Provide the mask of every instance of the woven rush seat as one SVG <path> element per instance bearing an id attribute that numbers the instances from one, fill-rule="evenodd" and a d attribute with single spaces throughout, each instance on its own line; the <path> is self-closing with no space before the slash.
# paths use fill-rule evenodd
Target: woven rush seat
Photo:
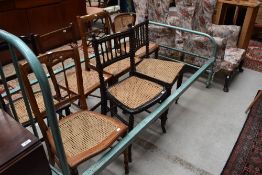
<path id="1" fill-rule="evenodd" d="M 163 92 L 164 88 L 160 85 L 150 81 L 133 76 L 132 76 L 109 88 L 108 91 L 110 94 L 120 102 L 130 109 L 135 110 L 135 109 L 144 105 L 148 102 L 149 102 L 159 95 L 159 94 Z"/>
<path id="2" fill-rule="evenodd" d="M 84 94 L 90 93 L 97 89 L 100 85 L 99 75 L 97 71 L 93 70 L 87 71 L 82 70 L 83 86 L 84 90 Z M 70 91 L 76 94 L 78 94 L 78 90 L 76 73 L 74 72 L 70 72 L 67 74 L 67 78 L 69 89 Z M 58 84 L 63 87 L 66 88 L 66 86 L 65 79 L 61 79 L 63 80 L 58 81 Z M 109 79 L 111 76 L 107 74 L 104 74 L 105 81 L 109 80 Z"/>
<path id="3" fill-rule="evenodd" d="M 126 132 L 127 126 L 116 120 L 112 118 L 98 113 L 88 111 L 84 110 L 70 115 L 66 117 L 59 121 L 59 128 L 61 132 L 61 136 L 67 159 L 68 163 L 72 168 L 76 166 L 85 160 L 94 156 L 108 148 L 112 144 L 121 136 Z M 52 151 L 56 150 L 52 135 L 50 129 L 48 129 L 47 134 L 48 139 L 50 143 Z"/>
<path id="4" fill-rule="evenodd" d="M 29 121 L 29 117 L 26 109 L 25 103 L 23 99 L 24 98 L 20 98 L 15 101 L 14 102 L 15 109 L 17 113 L 17 115 L 19 122 L 23 124 Z M 46 108 L 45 110 L 44 100 L 42 95 L 43 94 L 39 92 L 34 94 L 35 96 L 35 98 L 39 107 L 40 113 L 45 112 Z M 57 104 L 58 102 L 57 100 L 53 99 L 54 104 Z M 12 111 L 10 106 L 9 104 L 10 111 Z"/>
<path id="5" fill-rule="evenodd" d="M 111 75 L 116 76 L 123 73 L 127 72 L 130 68 L 130 58 L 125 58 L 125 59 L 118 61 L 108 66 L 104 69 L 105 72 Z M 90 62 L 91 65 L 96 66 L 96 61 L 95 59 L 91 59 Z M 135 64 L 139 63 L 141 60 L 140 58 L 136 57 L 135 58 Z"/>
<path id="6" fill-rule="evenodd" d="M 184 65 L 183 63 L 179 63 L 171 61 L 160 60 L 158 59 L 149 58 L 147 59 L 143 59 L 143 61 L 138 64 L 136 68 L 139 73 L 143 74 L 148 76 L 166 83 L 171 84 L 175 81 L 178 75 L 182 69 Z"/>

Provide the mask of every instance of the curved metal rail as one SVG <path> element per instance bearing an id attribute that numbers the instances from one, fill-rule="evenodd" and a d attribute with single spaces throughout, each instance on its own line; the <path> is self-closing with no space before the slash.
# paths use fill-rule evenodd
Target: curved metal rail
<path id="1" fill-rule="evenodd" d="M 168 25 L 160 23 L 150 21 L 150 24 L 152 24 L 169 28 L 176 30 L 175 29 L 191 33 L 198 35 L 204 36 L 210 39 L 212 44 L 214 45 L 211 57 L 206 57 L 206 63 L 201 67 L 185 82 L 170 96 L 163 102 L 162 102 L 160 106 L 151 113 L 144 119 L 139 123 L 138 123 L 134 129 L 130 132 L 117 144 L 110 150 L 106 153 L 94 164 L 87 170 L 82 175 L 91 175 L 98 174 L 108 165 L 122 153 L 140 134 L 149 127 L 149 125 L 159 118 L 160 115 L 168 109 L 170 105 L 178 99 L 196 80 L 205 72 L 211 67 L 211 74 L 208 79 L 211 79 L 213 73 L 212 72 L 213 66 L 216 58 L 217 50 L 217 46 L 214 39 L 210 35 L 203 33 L 182 28 Z M 188 54 L 194 55 L 194 54 L 194 53 L 189 52 L 170 47 L 167 49 L 174 50 Z M 194 56 L 198 56 L 202 58 L 204 57 L 200 55 L 196 55 Z"/>
<path id="2" fill-rule="evenodd" d="M 204 36 L 209 38 L 214 45 L 212 57 L 208 58 L 205 64 L 197 71 L 170 96 L 154 111 L 151 113 L 143 120 L 117 144 L 109 151 L 102 156 L 99 160 L 83 173 L 85 175 L 90 175 L 97 174 L 101 171 L 116 158 L 137 138 L 140 133 L 147 129 L 149 125 L 153 122 L 177 99 L 207 70 L 214 65 L 216 54 L 217 47 L 213 38 L 206 34 L 199 32 L 194 31 L 159 23 L 153 22 L 149 22 L 152 24 L 170 28 L 192 33 Z M 45 105 L 47 112 L 47 116 L 55 142 L 56 148 L 60 162 L 63 175 L 69 175 L 70 173 L 62 144 L 61 137 L 56 117 L 56 115 L 53 103 L 52 96 L 46 75 L 42 67 L 37 58 L 31 50 L 20 39 L 13 35 L 5 31 L 0 30 L 0 39 L 1 39 L 9 43 L 9 45 L 13 60 L 14 64 L 17 64 L 17 68 L 18 66 L 16 56 L 14 52 L 12 52 L 14 46 L 27 60 L 36 76 L 38 82 L 39 82 L 42 93 L 43 93 Z M 174 48 L 167 48 L 189 54 L 193 54 L 188 52 Z M 23 96 L 25 93 L 23 86 L 22 81 L 19 81 L 22 92 L 23 90 Z M 18 78 L 21 76 L 18 69 L 17 69 Z"/>
<path id="3" fill-rule="evenodd" d="M 40 63 L 35 55 L 25 43 L 20 39 L 14 35 L 11 34 L 3 30 L 0 30 L 0 39 L 8 43 L 9 47 L 9 49 L 16 72 L 19 82 L 23 97 L 26 103 L 27 109 L 27 111 L 31 111 L 26 97 L 26 93 L 21 79 L 21 75 L 18 66 L 18 62 L 16 54 L 13 49 L 17 49 L 25 59 L 26 59 L 34 73 L 39 83 L 41 90 L 43 94 L 45 106 L 46 108 L 48 121 L 53 135 L 56 147 L 57 152 L 60 162 L 63 174 L 66 175 L 70 175 L 70 173 L 66 159 L 63 147 L 60 133 L 56 117 L 56 113 L 54 107 L 53 100 L 48 81 L 45 73 Z M 7 87 L 7 89 L 7 94 L 9 91 Z M 3 81 L 3 76 L 1 76 L 1 77 Z"/>

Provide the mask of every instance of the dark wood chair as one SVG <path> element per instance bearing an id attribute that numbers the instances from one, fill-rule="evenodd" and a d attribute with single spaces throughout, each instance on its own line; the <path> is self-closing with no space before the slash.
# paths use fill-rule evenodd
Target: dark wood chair
<path id="1" fill-rule="evenodd" d="M 101 108 L 102 114 L 106 114 L 106 113 L 111 110 L 111 114 L 119 118 L 123 122 L 128 124 L 129 130 L 132 130 L 134 126 L 134 115 L 141 112 L 146 110 L 150 107 L 166 98 L 166 90 L 164 86 L 148 79 L 140 76 L 136 71 L 136 67 L 134 55 L 135 42 L 134 41 L 134 33 L 132 29 L 130 29 L 120 33 L 116 33 L 111 35 L 106 36 L 100 39 L 96 39 L 95 34 L 92 41 L 95 52 L 96 58 L 96 66 L 98 71 L 101 84 L 100 88 L 101 92 L 102 103 Z M 103 71 L 109 66 L 116 63 L 126 59 L 129 58 L 129 63 L 128 63 L 131 67 L 130 72 L 130 76 L 119 82 L 107 86 L 103 77 Z M 118 116 L 115 109 L 117 107 L 121 108 L 126 114 L 129 114 L 129 120 L 128 122 Z M 131 49 L 114 47 L 114 43 L 120 43 L 124 45 L 122 46 L 127 46 L 127 42 L 129 42 L 131 46 Z M 108 99 L 115 106 L 111 106 L 111 109 L 107 108 L 107 103 Z M 165 121 L 163 120 L 167 117 L 161 117 L 161 125 L 164 132 L 164 125 Z M 131 162 L 131 145 L 129 151 L 129 157 Z"/>
<path id="2" fill-rule="evenodd" d="M 116 15 L 114 19 L 113 26 L 112 28 L 114 33 L 119 32 L 121 32 L 128 29 L 128 25 L 130 24 L 133 26 L 135 25 L 136 19 L 136 14 L 134 13 L 121 13 L 117 15 Z M 155 58 L 158 58 L 158 54 L 159 48 L 158 44 L 157 44 L 153 42 L 149 42 L 148 49 L 149 49 L 148 51 L 149 55 L 153 53 L 155 53 Z M 148 56 L 146 52 L 146 46 L 142 47 L 135 52 L 135 56 L 141 58 Z M 129 48 L 129 47 L 130 46 L 126 47 Z"/>
<path id="3" fill-rule="evenodd" d="M 171 94 L 171 90 L 173 86 L 176 82 L 177 80 L 177 88 L 179 88 L 180 87 L 182 83 L 183 73 L 184 64 L 182 63 L 177 62 L 168 60 L 160 59 L 149 58 L 149 48 L 148 27 L 149 21 L 147 18 L 145 21 L 133 27 L 135 39 L 135 50 L 139 50 L 141 47 L 145 47 L 146 53 L 145 58 L 137 65 L 136 69 L 137 73 L 138 73 L 149 78 L 149 77 L 154 79 L 155 80 L 159 81 L 162 85 L 164 85 L 167 91 L 167 97 Z"/>
<path id="4" fill-rule="evenodd" d="M 102 115 L 98 113 L 85 110 L 87 106 L 79 111 L 71 114 L 58 121 L 64 148 L 68 164 L 71 170 L 72 174 L 78 174 L 77 170 L 77 166 L 88 159 L 93 157 L 109 148 L 122 136 L 126 134 L 127 126 L 109 116 Z M 82 95 L 84 91 L 83 86 L 83 80 L 79 56 L 77 48 L 72 49 L 54 52 L 45 54 L 39 57 L 39 61 L 46 67 L 51 77 L 51 81 L 50 84 L 55 87 L 56 97 L 58 99 L 57 103 L 53 102 L 56 108 L 72 102 L 76 100 L 84 100 Z M 57 155 L 52 134 L 50 129 L 43 120 L 45 115 L 42 111 L 42 108 L 35 97 L 33 89 L 27 77 L 30 70 L 29 64 L 24 64 L 20 66 L 23 79 L 32 109 L 47 145 L 51 164 L 54 164 L 55 160 L 59 164 L 59 160 L 57 160 Z M 76 71 L 72 72 L 75 74 L 77 82 L 74 86 L 77 86 L 78 94 L 68 90 L 68 85 L 69 81 L 67 77 L 67 71 L 63 66 L 63 70 L 58 76 L 54 71 L 56 65 L 64 65 L 68 59 L 72 59 L 76 67 Z M 127 151 L 124 152 L 125 171 L 128 172 L 128 164 Z M 64 78 L 67 86 L 66 90 L 59 85 L 59 81 Z"/>
<path id="5" fill-rule="evenodd" d="M 157 81 L 161 84 L 166 87 L 167 93 L 166 98 L 170 96 L 173 85 L 177 82 L 177 88 L 179 88 L 180 87 L 182 83 L 183 77 L 184 64 L 173 61 L 168 60 L 160 59 L 149 58 L 149 46 L 148 29 L 149 21 L 147 18 L 145 21 L 133 27 L 135 35 L 136 46 L 135 50 L 136 50 L 142 47 L 146 47 L 146 55 L 144 59 L 137 66 L 137 73 L 148 78 L 152 78 Z M 167 109 L 163 116 L 163 121 L 167 122 L 168 111 Z M 164 127 L 164 129 L 164 134 L 166 131 Z M 166 123 L 162 124 L 165 125 Z M 178 99 L 176 102 L 177 103 Z"/>
<path id="6" fill-rule="evenodd" d="M 69 49 L 75 46 L 77 46 L 77 41 L 73 31 L 73 25 L 69 23 L 69 26 L 55 30 L 46 34 L 40 35 L 35 35 L 34 39 L 39 53 L 43 53 L 62 50 L 67 49 Z M 83 85 L 84 93 L 85 98 L 86 98 L 90 95 L 98 88 L 99 88 L 100 84 L 98 73 L 97 71 L 90 69 L 85 69 L 87 70 L 82 70 Z M 69 90 L 75 93 L 79 93 L 76 85 L 77 83 L 77 78 L 73 72 L 75 71 L 74 67 L 72 67 L 70 72 L 67 78 L 68 78 L 68 84 Z M 62 80 L 58 82 L 60 86 L 66 88 L 66 81 Z M 78 104 L 81 108 L 86 105 L 85 102 L 86 101 L 82 101 Z M 108 81 L 111 76 L 107 74 L 104 74 L 106 81 L 107 79 Z M 91 108 L 94 109 L 99 106 L 100 102 Z M 68 61 L 65 66 L 67 67 L 69 65 L 73 63 L 69 61 Z M 60 66 L 57 66 L 57 69 L 61 68 L 61 64 Z M 52 48 L 56 48 L 57 49 L 52 49 Z"/>

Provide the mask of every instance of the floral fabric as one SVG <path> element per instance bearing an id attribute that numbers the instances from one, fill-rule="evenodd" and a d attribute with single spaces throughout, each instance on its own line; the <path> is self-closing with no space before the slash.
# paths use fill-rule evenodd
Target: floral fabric
<path id="1" fill-rule="evenodd" d="M 195 7 L 193 6 L 179 6 L 175 8 L 177 9 L 176 10 L 169 12 L 169 15 L 167 19 L 167 23 L 170 25 L 177 26 L 189 29 L 192 29 L 192 21 L 195 9 Z"/>
<path id="2" fill-rule="evenodd" d="M 168 0 L 148 0 L 148 16 L 149 20 L 151 20 L 157 22 L 166 23 L 167 16 L 168 16 L 170 1 Z"/>
<path id="3" fill-rule="evenodd" d="M 138 0 L 133 0 L 136 13 L 136 23 L 140 23 L 144 21 L 146 16 L 148 16 L 148 0 L 142 0 L 144 1 Z"/>
<path id="4" fill-rule="evenodd" d="M 185 40 L 184 43 L 184 50 L 203 56 L 210 57 L 212 54 L 212 49 L 213 51 L 212 45 L 208 38 L 200 36 L 188 35 L 191 39 Z M 215 40 L 218 46 L 216 62 L 214 69 L 216 72 L 220 70 L 220 65 L 224 57 L 226 46 L 226 39 L 217 37 L 214 37 Z M 185 57 L 185 62 L 187 62 L 198 66 L 202 66 L 205 62 L 205 60 L 201 58 L 193 56 L 187 55 Z"/>
<path id="5" fill-rule="evenodd" d="M 236 48 L 228 48 L 227 50 L 226 48 L 224 59 L 222 63 L 221 64 L 221 69 L 227 71 L 231 72 L 232 71 L 238 67 L 240 63 L 244 58 L 245 54 L 245 50 L 244 49 Z"/>
<path id="6" fill-rule="evenodd" d="M 211 35 L 217 37 L 222 37 L 227 39 L 227 48 L 233 47 L 237 47 L 237 43 L 241 27 L 240 26 L 232 25 L 220 25 L 212 24 L 210 28 L 209 29 Z"/>
<path id="7" fill-rule="evenodd" d="M 159 26 L 150 25 L 149 28 L 149 40 L 158 44 L 167 45 L 165 46 L 174 47 L 176 46 L 176 31 L 174 30 L 170 30 L 166 28 Z M 172 51 L 167 51 L 166 49 L 160 48 L 159 53 L 162 54 L 170 56 L 172 55 Z"/>
<path id="8" fill-rule="evenodd" d="M 212 23 L 212 17 L 214 13 L 215 7 L 216 9 L 216 4 L 217 0 L 197 0 L 195 9 L 195 13 L 193 18 L 192 29 L 195 30 L 206 33 L 210 33 L 208 31 L 208 27 L 210 27 Z"/>

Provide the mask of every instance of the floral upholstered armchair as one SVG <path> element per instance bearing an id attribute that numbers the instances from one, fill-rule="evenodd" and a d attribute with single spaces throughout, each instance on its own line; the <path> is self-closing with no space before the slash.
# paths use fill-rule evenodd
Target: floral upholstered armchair
<path id="1" fill-rule="evenodd" d="M 218 46 L 218 50 L 214 72 L 222 71 L 225 75 L 224 92 L 228 91 L 229 80 L 231 79 L 233 74 L 238 68 L 241 73 L 242 69 L 243 60 L 245 53 L 244 49 L 237 48 L 237 43 L 240 30 L 240 26 L 230 25 L 218 25 L 212 24 L 212 18 L 216 5 L 217 0 L 176 0 L 176 7 L 169 8 L 170 0 L 134 0 L 135 7 L 137 15 L 137 22 L 140 22 L 144 20 L 145 16 L 148 16 L 150 20 L 175 26 L 177 26 L 202 32 L 213 36 Z M 205 56 L 211 56 L 211 44 L 207 38 L 190 34 L 183 33 L 176 31 L 164 31 L 168 29 L 160 27 L 151 26 L 149 35 L 151 40 L 157 43 L 179 48 L 198 54 Z M 204 60 L 199 58 L 186 55 L 185 61 L 195 65 L 200 66 L 203 64 Z"/>
<path id="2" fill-rule="evenodd" d="M 229 81 L 232 77 L 233 74 L 238 68 L 241 73 L 242 70 L 243 59 L 245 55 L 245 50 L 243 49 L 237 48 L 238 37 L 240 31 L 240 27 L 235 25 L 218 25 L 212 24 L 212 18 L 216 5 L 216 0 L 197 0 L 186 4 L 185 1 L 181 2 L 177 2 L 177 6 L 174 13 L 169 16 L 168 23 L 171 25 L 175 25 L 209 34 L 209 35 L 213 36 L 218 46 L 218 50 L 216 62 L 214 69 L 215 72 L 221 71 L 225 74 L 225 78 L 224 91 L 227 92 L 228 90 Z M 207 56 L 210 56 L 211 52 L 210 44 L 207 38 L 199 36 L 189 35 L 182 35 L 183 45 L 183 49 L 195 53 Z M 186 56 L 184 61 L 200 66 L 203 64 L 203 60 L 199 58 L 190 56 Z"/>

